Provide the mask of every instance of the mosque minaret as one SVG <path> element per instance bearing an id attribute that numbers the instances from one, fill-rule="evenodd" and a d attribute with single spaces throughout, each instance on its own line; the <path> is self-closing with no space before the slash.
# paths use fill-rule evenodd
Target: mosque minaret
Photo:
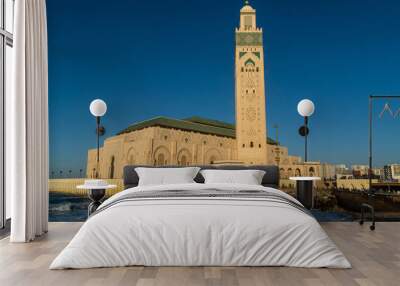
<path id="1" fill-rule="evenodd" d="M 251 7 L 246 0 L 245 5 L 240 12 L 240 25 L 235 32 L 236 36 L 235 59 L 235 94 L 236 116 L 236 126 L 237 160 L 247 164 L 265 164 L 267 161 L 267 139 L 265 97 L 264 62 L 263 39 L 262 29 L 257 27 L 256 22 L 256 10 Z"/>

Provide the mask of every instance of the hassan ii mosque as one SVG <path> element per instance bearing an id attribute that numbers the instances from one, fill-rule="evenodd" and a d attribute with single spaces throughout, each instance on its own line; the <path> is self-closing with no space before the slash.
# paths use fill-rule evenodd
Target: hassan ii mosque
<path id="1" fill-rule="evenodd" d="M 264 65 L 263 32 L 256 24 L 256 11 L 246 2 L 240 13 L 240 25 L 235 30 L 235 103 L 236 125 L 230 124 L 224 122 L 196 117 L 181 119 L 158 117 L 134 124 L 121 131 L 115 136 L 106 139 L 100 150 L 99 174 L 101 178 L 122 178 L 123 167 L 130 164 L 155 166 L 170 165 L 179 165 L 183 166 L 194 165 L 221 164 L 274 164 L 279 165 L 282 178 L 297 175 L 312 175 L 321 176 L 321 165 L 317 162 L 302 163 L 300 157 L 289 155 L 287 147 L 282 146 L 267 137 L 266 118 L 266 105 Z M 94 177 L 97 166 L 96 157 L 97 153 L 96 149 L 88 150 L 87 166 L 87 177 Z"/>

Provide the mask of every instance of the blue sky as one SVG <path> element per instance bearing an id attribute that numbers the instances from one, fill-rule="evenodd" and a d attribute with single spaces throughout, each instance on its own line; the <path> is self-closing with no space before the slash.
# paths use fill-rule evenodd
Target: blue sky
<path id="1" fill-rule="evenodd" d="M 162 115 L 179 119 L 195 115 L 234 123 L 234 29 L 238 24 L 242 0 L 198 1 L 177 0 L 159 1 L 47 0 L 49 45 L 50 158 L 50 171 L 71 170 L 77 175 L 81 168 L 85 170 L 87 149 L 95 147 L 95 121 L 87 109 L 92 99 L 101 98 L 107 102 L 109 109 L 103 121 L 109 137 L 135 122 Z M 382 0 L 323 1 L 319 0 L 251 0 L 251 4 L 257 11 L 257 23 L 264 31 L 267 101 L 267 121 L 269 137 L 275 138 L 274 123 L 279 125 L 279 139 L 293 155 L 303 155 L 303 141 L 296 131 L 303 121 L 296 111 L 297 102 L 305 97 L 315 101 L 316 111 L 310 120 L 310 160 L 334 163 L 358 164 L 368 162 L 368 94 L 400 94 L 400 16 L 400 1 Z M 375 115 L 375 156 L 377 165 L 400 161 L 399 143 L 400 137 L 400 117 L 391 120 L 388 115 L 379 121 L 378 115 L 384 103 L 377 103 Z M 400 100 L 391 103 L 393 110 L 400 108 Z"/>

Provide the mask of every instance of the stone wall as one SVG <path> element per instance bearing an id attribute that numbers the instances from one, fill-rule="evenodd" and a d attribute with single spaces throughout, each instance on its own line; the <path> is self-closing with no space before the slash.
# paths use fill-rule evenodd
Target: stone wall
<path id="1" fill-rule="evenodd" d="M 368 189 L 369 185 L 369 180 L 367 179 L 337 179 L 337 187 L 340 188 L 354 190 L 359 190 Z M 375 179 L 376 180 L 372 180 L 372 183 L 376 183 L 379 181 Z"/>
<path id="2" fill-rule="evenodd" d="M 53 192 L 64 193 L 81 196 L 87 196 L 87 191 L 85 190 L 76 189 L 76 186 L 81 185 L 83 184 L 85 179 L 81 178 L 83 179 L 50 179 L 49 182 L 49 192 Z M 105 180 L 110 184 L 117 185 L 117 188 L 107 190 L 106 195 L 108 197 L 114 194 L 123 190 L 123 183 L 122 179 L 107 179 L 109 180 Z"/>

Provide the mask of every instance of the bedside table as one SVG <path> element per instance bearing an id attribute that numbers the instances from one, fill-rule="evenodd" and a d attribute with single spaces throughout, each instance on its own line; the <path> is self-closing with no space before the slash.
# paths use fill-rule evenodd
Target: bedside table
<path id="1" fill-rule="evenodd" d="M 90 180 L 86 180 L 84 185 L 80 185 L 75 188 L 80 189 L 84 189 L 88 190 L 88 196 L 91 201 L 91 202 L 88 207 L 88 216 L 89 218 L 91 214 L 97 210 L 97 209 L 101 204 L 103 199 L 104 199 L 106 192 L 107 189 L 112 189 L 118 187 L 115 185 L 108 185 L 106 184 L 102 185 L 94 184 L 90 184 Z"/>
<path id="2" fill-rule="evenodd" d="M 289 179 L 293 181 L 296 181 L 297 199 L 299 201 L 308 209 L 312 209 L 313 208 L 314 200 L 313 187 L 314 181 L 321 180 L 321 178 L 319 177 L 290 177 Z"/>

